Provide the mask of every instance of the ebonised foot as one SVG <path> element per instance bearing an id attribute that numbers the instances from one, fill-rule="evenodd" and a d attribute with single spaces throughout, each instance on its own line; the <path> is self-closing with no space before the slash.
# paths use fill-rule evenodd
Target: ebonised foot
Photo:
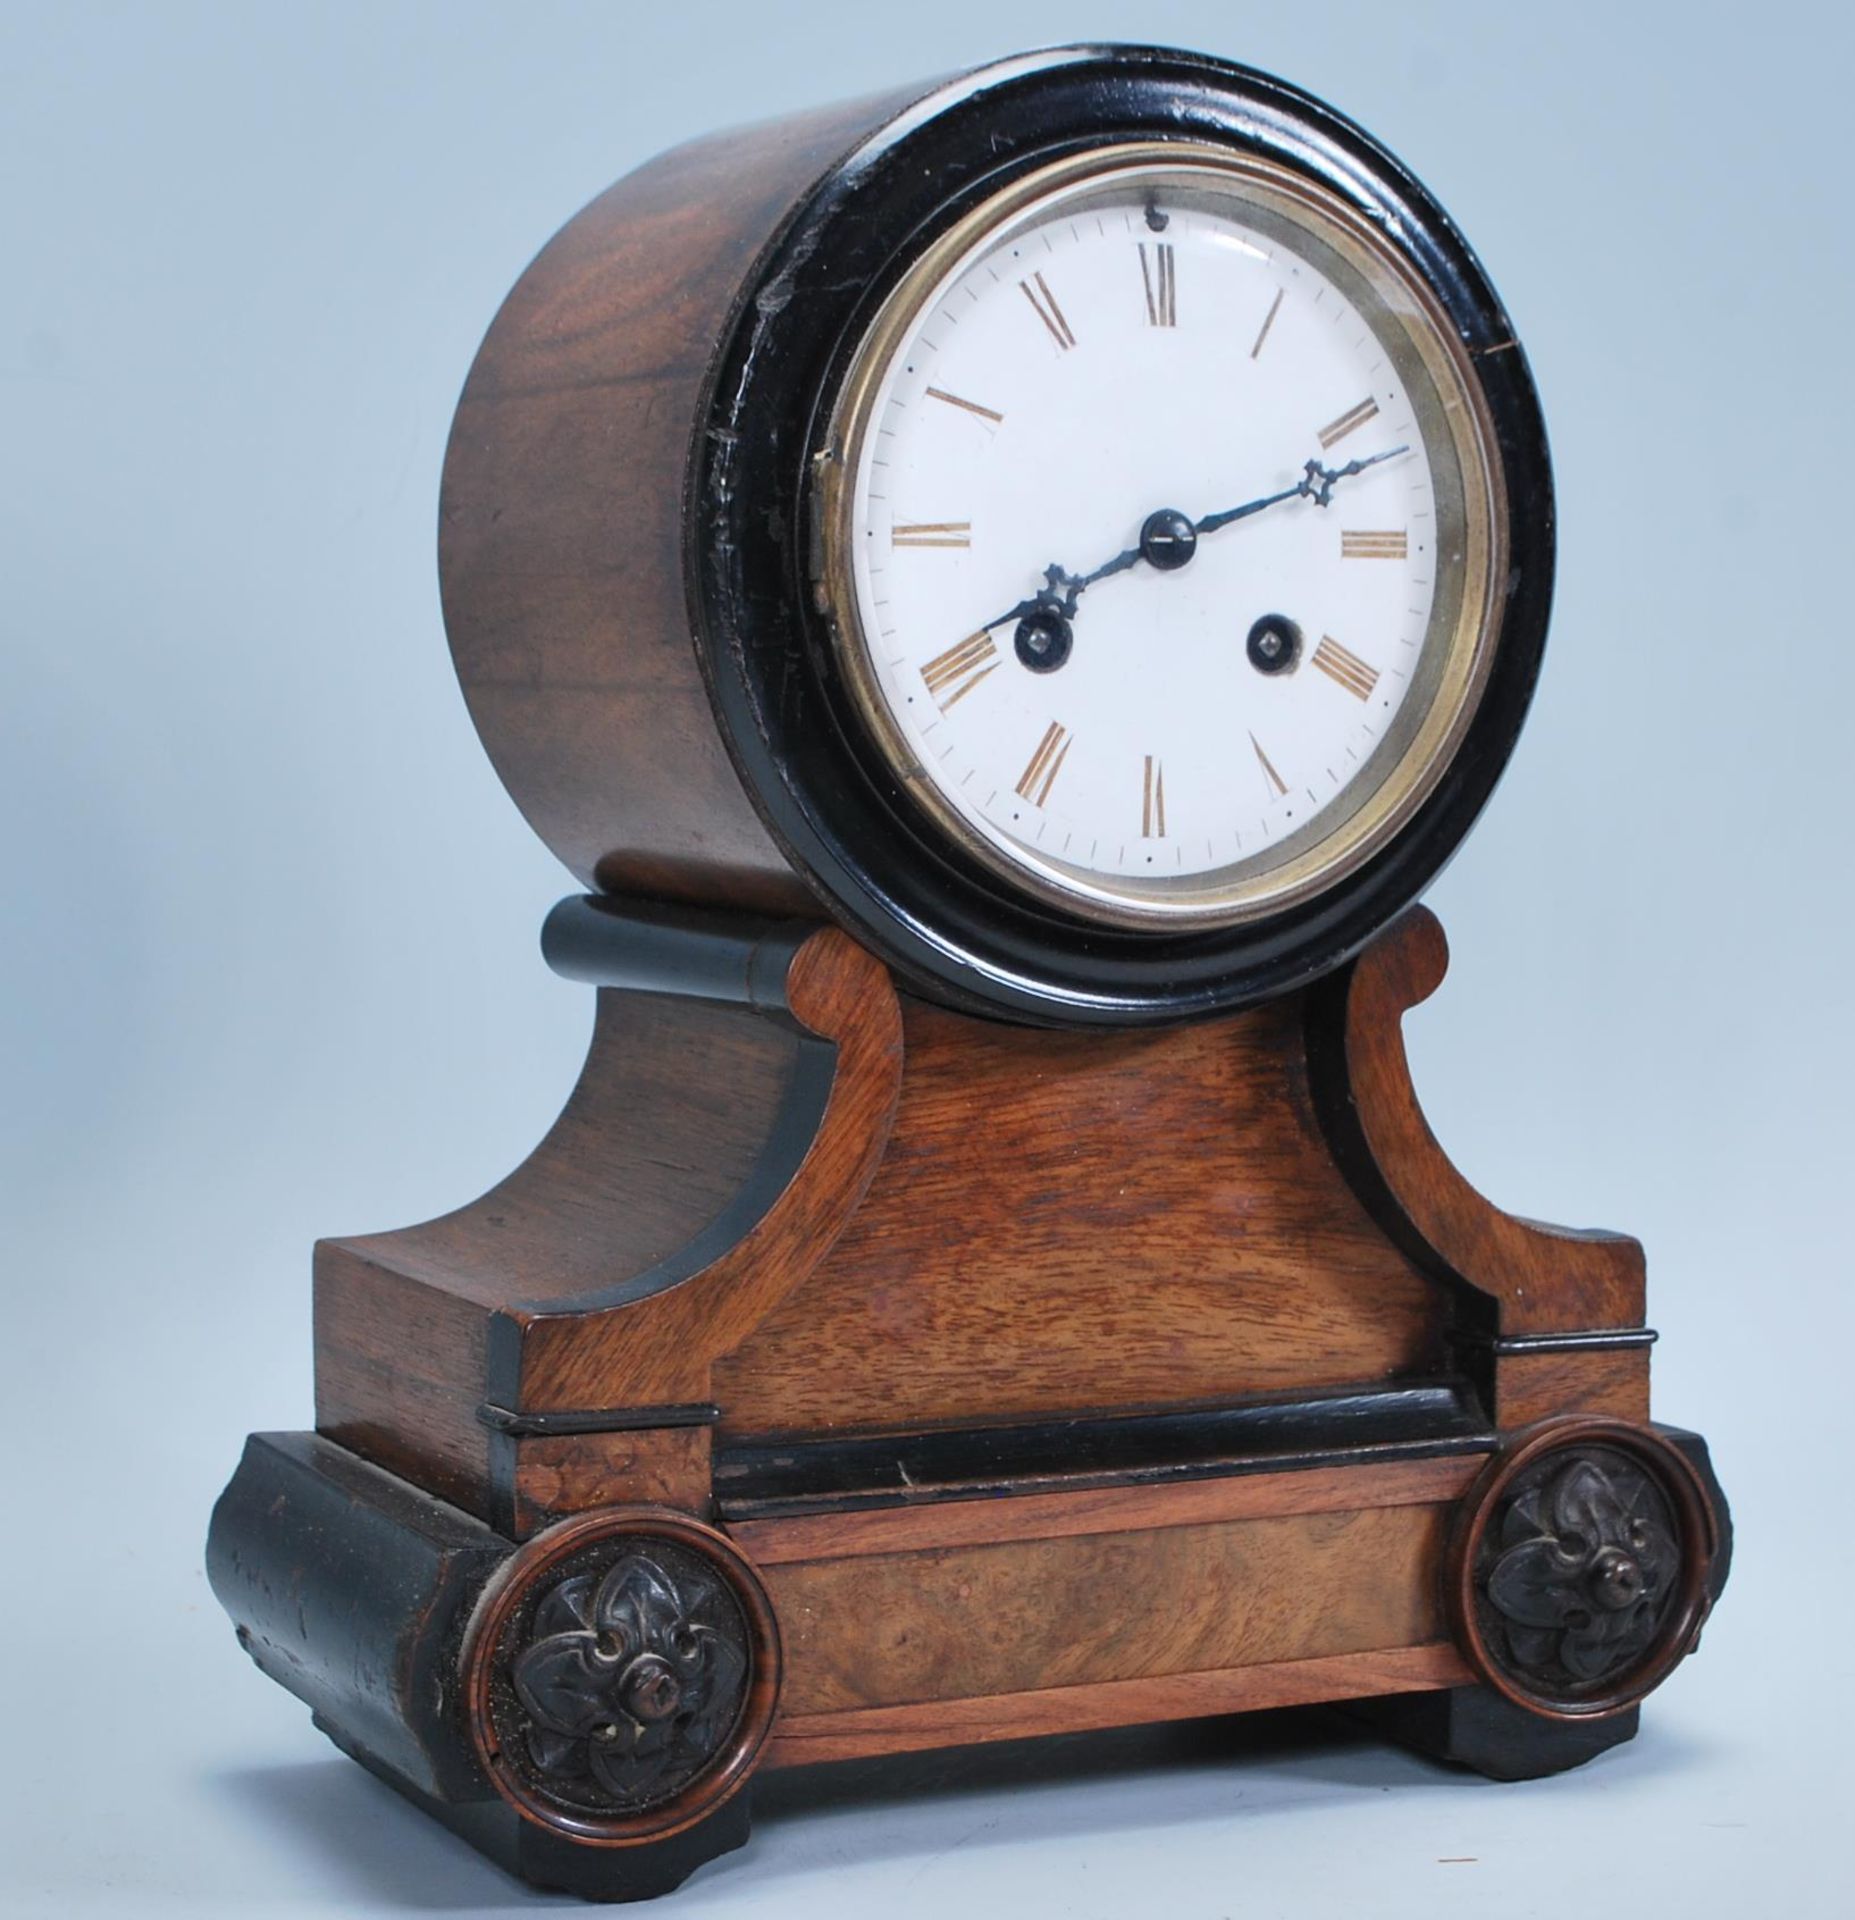
<path id="1" fill-rule="evenodd" d="M 748 1796 L 739 1794 L 715 1813 L 676 1836 L 642 1845 L 614 1848 L 576 1842 L 542 1828 L 494 1798 L 450 1804 L 429 1795 L 341 1735 L 340 1731 L 317 1715 L 315 1725 L 345 1753 L 478 1850 L 503 1871 L 532 1886 L 597 1901 L 615 1903 L 646 1900 L 674 1891 L 708 1862 L 745 1845 L 752 1834 Z"/>
<path id="2" fill-rule="evenodd" d="M 673 1890 L 710 1859 L 744 1845 L 751 1831 L 744 1787 L 774 1714 L 779 1675 L 777 1630 L 759 1577 L 728 1540 L 689 1515 L 649 1507 L 608 1508 L 560 1522 L 520 1544 L 317 1434 L 255 1435 L 214 1517 L 207 1554 L 214 1590 L 237 1624 L 240 1642 L 261 1668 L 311 1706 L 317 1727 L 354 1759 L 523 1881 L 601 1901 L 645 1899 Z"/>
<path id="3" fill-rule="evenodd" d="M 1502 1782 L 1525 1780 L 1567 1771 L 1628 1740 L 1639 1730 L 1640 1710 L 1634 1707 L 1600 1719 L 1567 1722 L 1545 1719 L 1502 1698 L 1489 1687 L 1468 1686 L 1361 1702 L 1353 1709 L 1387 1739 Z"/>

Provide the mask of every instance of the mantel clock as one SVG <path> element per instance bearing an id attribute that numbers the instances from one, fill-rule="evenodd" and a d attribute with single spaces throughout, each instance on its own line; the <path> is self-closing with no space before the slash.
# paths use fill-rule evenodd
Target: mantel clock
<path id="1" fill-rule="evenodd" d="M 1476 258 L 1424 188 L 1368 136 L 1307 95 L 1244 68 L 1171 51 L 1090 46 L 1043 53 L 684 146 L 618 182 L 541 251 L 491 326 L 459 403 L 442 488 L 445 623 L 473 718 L 511 794 L 586 889 L 549 918 L 547 958 L 598 993 L 589 1061 L 554 1131 L 502 1186 L 442 1220 L 317 1247 L 315 1432 L 254 1436 L 213 1521 L 210 1572 L 246 1648 L 354 1756 L 527 1878 L 605 1898 L 661 1892 L 744 1837 L 755 1771 L 1304 1702 L 1354 1702 L 1390 1735 L 1502 1778 L 1568 1767 L 1631 1735 L 1641 1700 L 1691 1648 L 1728 1567 L 1728 1516 L 1700 1439 L 1650 1421 L 1641 1248 L 1497 1211 L 1444 1158 L 1412 1094 L 1398 1025 L 1443 978 L 1443 936 L 1416 900 L 1476 818 L 1513 749 L 1542 658 L 1554 548 L 1547 446 L 1525 358 Z"/>

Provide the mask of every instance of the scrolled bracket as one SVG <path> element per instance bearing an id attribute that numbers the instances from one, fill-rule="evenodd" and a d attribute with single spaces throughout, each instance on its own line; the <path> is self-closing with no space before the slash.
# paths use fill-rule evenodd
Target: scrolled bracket
<path id="1" fill-rule="evenodd" d="M 1483 1196 L 1451 1162 L 1428 1125 L 1415 1090 L 1402 1034 L 1403 1016 L 1436 992 L 1448 969 L 1448 944 L 1434 915 L 1422 906 L 1411 908 L 1348 967 L 1316 985 L 1308 997 L 1308 1052 L 1311 1091 L 1331 1152 L 1376 1222 L 1421 1270 L 1466 1286 L 1481 1298 L 1486 1334 L 1508 1336 L 1642 1328 L 1644 1315 L 1644 1260 L 1641 1245 L 1627 1235 L 1555 1226 L 1508 1213 Z"/>

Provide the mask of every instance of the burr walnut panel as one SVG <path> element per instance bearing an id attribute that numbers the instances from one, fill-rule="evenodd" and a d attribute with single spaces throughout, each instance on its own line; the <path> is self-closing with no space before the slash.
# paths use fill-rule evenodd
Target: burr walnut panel
<path id="1" fill-rule="evenodd" d="M 1392 1507 L 994 1544 L 942 1552 L 781 1566 L 765 1571 L 787 1648 L 782 1711 L 792 1715 L 1027 1691 L 1421 1645 L 1445 1637 L 1438 1572 L 1448 1508 Z"/>

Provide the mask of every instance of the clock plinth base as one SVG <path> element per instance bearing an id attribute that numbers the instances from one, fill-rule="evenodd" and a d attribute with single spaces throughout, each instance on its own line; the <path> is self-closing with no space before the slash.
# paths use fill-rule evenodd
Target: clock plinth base
<path id="1" fill-rule="evenodd" d="M 660 1893 L 744 1839 L 753 1771 L 1323 1701 L 1366 1705 L 1387 1734 L 1504 1779 L 1557 1770 L 1629 1737 L 1639 1701 L 1691 1647 L 1728 1566 L 1727 1512 L 1699 1441 L 1650 1424 L 1640 1249 L 1631 1240 L 1544 1228 L 1493 1209 L 1443 1159 L 1410 1090 L 1398 1020 L 1443 977 L 1441 931 L 1420 910 L 1322 985 L 1257 1011 L 1161 1032 L 1077 1034 L 1004 1027 L 901 998 L 883 967 L 837 931 L 585 902 L 562 908 L 547 938 L 557 968 L 601 987 L 588 1068 L 552 1135 L 501 1188 L 445 1220 L 317 1250 L 318 1432 L 255 1437 L 214 1518 L 208 1568 L 248 1652 L 349 1752 L 522 1878 L 607 1900 Z"/>

